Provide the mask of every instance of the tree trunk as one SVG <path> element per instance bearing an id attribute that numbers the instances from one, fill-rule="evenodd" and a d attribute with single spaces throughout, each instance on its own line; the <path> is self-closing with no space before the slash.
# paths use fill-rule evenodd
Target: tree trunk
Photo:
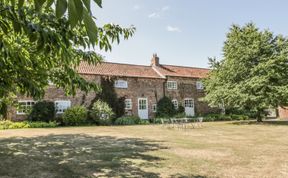
<path id="1" fill-rule="evenodd" d="M 257 122 L 263 122 L 261 115 L 260 117 L 257 117 Z"/>
<path id="2" fill-rule="evenodd" d="M 265 116 L 264 111 L 263 109 L 258 109 L 257 112 L 256 116 L 257 122 L 263 122 L 263 119 L 262 121 L 264 114 Z"/>

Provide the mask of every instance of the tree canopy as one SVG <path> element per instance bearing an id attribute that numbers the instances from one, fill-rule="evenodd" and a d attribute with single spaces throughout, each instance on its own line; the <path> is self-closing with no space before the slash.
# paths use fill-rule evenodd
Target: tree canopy
<path id="1" fill-rule="evenodd" d="M 266 109 L 271 107 L 275 108 L 279 106 L 288 106 L 288 40 L 280 35 L 275 35 L 268 30 L 260 31 L 254 24 L 250 23 L 242 27 L 237 25 L 232 26 L 223 47 L 223 59 L 218 62 L 214 59 L 210 59 L 212 70 L 205 82 L 205 91 L 207 95 L 205 96 L 204 100 L 208 101 L 211 106 L 218 106 L 223 104 L 227 107 L 231 107 L 248 110 L 256 112 L 256 117 L 260 122 L 263 117 Z"/>
<path id="2" fill-rule="evenodd" d="M 132 36 L 135 30 L 133 26 L 129 28 L 123 28 L 118 25 L 107 24 L 99 28 L 94 21 L 97 19 L 92 16 L 90 5 L 90 0 L 39 0 L 35 1 L 27 0 L 0 0 L 0 69 L 0 98 L 5 98 L 11 93 L 19 93 L 37 98 L 41 98 L 44 94 L 49 81 L 53 82 L 56 86 L 64 88 L 67 94 L 75 94 L 77 88 L 86 91 L 99 89 L 97 85 L 88 82 L 77 73 L 77 67 L 81 61 L 85 61 L 91 64 L 96 64 L 102 60 L 102 56 L 94 51 L 99 49 L 107 51 L 111 49 L 111 44 L 115 42 L 119 43 L 122 36 L 125 40 Z M 100 7 L 102 7 L 102 0 L 93 0 Z"/>

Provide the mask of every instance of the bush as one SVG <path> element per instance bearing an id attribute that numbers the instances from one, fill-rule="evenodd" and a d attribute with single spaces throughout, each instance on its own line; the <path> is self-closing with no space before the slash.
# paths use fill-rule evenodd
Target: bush
<path id="1" fill-rule="evenodd" d="M 140 122 L 142 123 L 142 121 L 139 120 L 141 119 L 138 117 L 127 116 L 125 117 L 126 116 L 118 118 L 117 118 L 114 123 L 116 125 L 135 125 L 140 123 Z M 147 122 L 149 122 L 148 119 Z"/>
<path id="2" fill-rule="evenodd" d="M 185 108 L 181 105 L 179 105 L 178 108 L 177 113 L 185 113 Z"/>
<path id="3" fill-rule="evenodd" d="M 57 122 L 55 121 L 51 121 L 49 122 L 30 122 L 28 123 L 31 129 L 32 128 L 54 128 L 58 126 Z"/>
<path id="4" fill-rule="evenodd" d="M 87 109 L 83 106 L 76 106 L 66 109 L 62 116 L 62 120 L 64 124 L 64 125 L 71 126 L 83 125 L 87 120 Z"/>
<path id="5" fill-rule="evenodd" d="M 176 113 L 175 107 L 174 106 L 170 98 L 169 98 L 165 96 L 166 97 L 164 97 L 158 101 L 157 106 L 157 111 L 156 116 L 159 117 L 173 117 Z"/>
<path id="6" fill-rule="evenodd" d="M 229 115 L 217 114 L 209 114 L 205 116 L 204 115 L 203 120 L 204 122 L 219 121 L 225 121 L 240 120 L 248 120 L 249 118 L 248 116 L 244 115 L 239 115 L 233 114 Z"/>
<path id="7" fill-rule="evenodd" d="M 111 124 L 111 119 L 114 114 L 111 107 L 105 102 L 101 101 L 102 100 L 98 100 L 94 103 L 89 115 L 96 124 L 101 125 L 107 125 Z"/>
<path id="8" fill-rule="evenodd" d="M 45 101 L 40 101 L 42 102 L 38 102 L 33 106 L 31 111 L 28 117 L 30 121 L 42 121 L 47 122 L 51 121 L 55 119 L 55 106 L 53 102 Z"/>
<path id="9" fill-rule="evenodd" d="M 151 123 L 149 122 L 151 121 L 147 120 L 140 119 L 139 123 L 137 124 L 142 125 L 149 125 Z"/>
<path id="10" fill-rule="evenodd" d="M 11 124 L 13 124 L 13 122 L 8 120 L 3 120 L 5 121 L 0 121 L 0 130 L 7 129 L 8 129 Z"/>
<path id="11" fill-rule="evenodd" d="M 183 113 L 179 113 L 174 116 L 176 118 L 186 118 L 186 116 L 185 112 L 181 112 Z"/>
<path id="12" fill-rule="evenodd" d="M 7 129 L 12 129 L 29 128 L 48 128 L 57 127 L 58 125 L 55 121 L 51 122 L 31 122 L 27 121 L 19 122 L 14 122 L 7 120 L 5 121 L 0 121 L 0 130 Z"/>

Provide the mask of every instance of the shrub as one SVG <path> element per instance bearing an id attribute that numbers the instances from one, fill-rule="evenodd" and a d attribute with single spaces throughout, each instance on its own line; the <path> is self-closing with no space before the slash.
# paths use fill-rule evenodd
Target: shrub
<path id="1" fill-rule="evenodd" d="M 103 125 L 107 125 L 111 124 L 111 118 L 114 114 L 111 107 L 105 102 L 101 101 L 102 100 L 98 100 L 94 103 L 89 115 L 96 124 Z"/>
<path id="2" fill-rule="evenodd" d="M 169 98 L 165 96 L 166 97 L 164 97 L 158 101 L 157 106 L 157 111 L 156 116 L 159 117 L 171 117 L 175 115 L 176 113 L 175 107 L 174 106 L 170 98 Z"/>
<path id="3" fill-rule="evenodd" d="M 0 121 L 0 130 L 7 129 L 8 129 L 11 124 L 13 124 L 13 122 L 9 120 L 3 120 L 5 121 Z"/>
<path id="4" fill-rule="evenodd" d="M 66 109 L 62 116 L 62 120 L 64 124 L 64 125 L 71 126 L 83 125 L 87 120 L 87 109 L 83 106 L 76 106 Z"/>
<path id="5" fill-rule="evenodd" d="M 49 123 L 45 122 L 32 122 L 28 121 L 20 122 L 14 122 L 7 120 L 5 121 L 0 121 L 0 130 L 7 129 L 12 129 L 29 128 L 48 128 L 57 127 L 58 125 L 55 121 L 47 122 Z"/>
<path id="6" fill-rule="evenodd" d="M 53 102 L 45 101 L 40 101 L 42 102 L 38 102 L 33 106 L 31 111 L 28 117 L 30 121 L 42 121 L 47 122 L 51 121 L 55 119 L 55 106 Z"/>
<path id="7" fill-rule="evenodd" d="M 30 128 L 54 128 L 58 126 L 57 122 L 55 121 L 52 121 L 48 122 L 30 122 L 28 123 Z"/>
<path id="8" fill-rule="evenodd" d="M 8 129 L 16 129 L 25 128 L 29 128 L 30 127 L 28 123 L 26 122 L 13 122 L 11 123 L 13 124 L 9 125 Z"/>
<path id="9" fill-rule="evenodd" d="M 185 108 L 181 105 L 179 105 L 178 108 L 177 113 L 185 113 Z"/>
<path id="10" fill-rule="evenodd" d="M 248 116 L 244 115 L 239 115 L 233 114 L 229 115 L 217 114 L 209 114 L 205 116 L 204 115 L 203 120 L 204 122 L 219 121 L 225 121 L 240 120 L 248 120 L 249 118 Z"/>
<path id="11" fill-rule="evenodd" d="M 174 116 L 176 118 L 185 118 L 186 116 L 185 112 L 181 112 L 183 113 L 179 113 Z"/>
<path id="12" fill-rule="evenodd" d="M 116 125 L 135 125 L 140 123 L 140 118 L 138 117 L 127 116 L 125 117 L 126 116 L 118 118 L 117 118 L 114 123 Z"/>
<path id="13" fill-rule="evenodd" d="M 139 123 L 137 124 L 143 125 L 147 125 L 151 123 L 149 122 L 151 121 L 147 120 L 140 119 Z"/>

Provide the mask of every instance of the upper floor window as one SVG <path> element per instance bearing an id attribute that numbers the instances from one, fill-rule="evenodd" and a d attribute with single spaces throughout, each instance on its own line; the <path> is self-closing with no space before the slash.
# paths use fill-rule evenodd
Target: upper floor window
<path id="1" fill-rule="evenodd" d="M 33 106 L 36 102 L 32 100 L 24 100 L 22 101 L 18 101 L 17 114 L 19 115 L 23 115 L 29 113 L 29 110 L 30 112 Z"/>
<path id="2" fill-rule="evenodd" d="M 127 110 L 131 110 L 132 108 L 132 100 L 130 99 L 125 99 L 125 109 Z"/>
<path id="3" fill-rule="evenodd" d="M 172 102 L 174 106 L 174 107 L 177 111 L 178 107 L 178 101 L 175 99 L 173 99 Z"/>
<path id="4" fill-rule="evenodd" d="M 196 84 L 196 89 L 199 90 L 203 90 L 204 89 L 203 82 L 199 81 L 197 81 Z"/>
<path id="5" fill-rule="evenodd" d="M 68 101 L 55 101 L 55 106 L 56 112 L 57 114 L 61 114 L 65 112 L 65 110 L 67 110 L 70 106 L 71 108 L 71 101 L 67 100 Z"/>
<path id="6" fill-rule="evenodd" d="M 124 80 L 116 80 L 114 84 L 114 87 L 117 88 L 128 88 L 128 82 Z"/>
<path id="7" fill-rule="evenodd" d="M 177 88 L 177 82 L 175 81 L 167 81 L 167 89 L 176 90 Z"/>

